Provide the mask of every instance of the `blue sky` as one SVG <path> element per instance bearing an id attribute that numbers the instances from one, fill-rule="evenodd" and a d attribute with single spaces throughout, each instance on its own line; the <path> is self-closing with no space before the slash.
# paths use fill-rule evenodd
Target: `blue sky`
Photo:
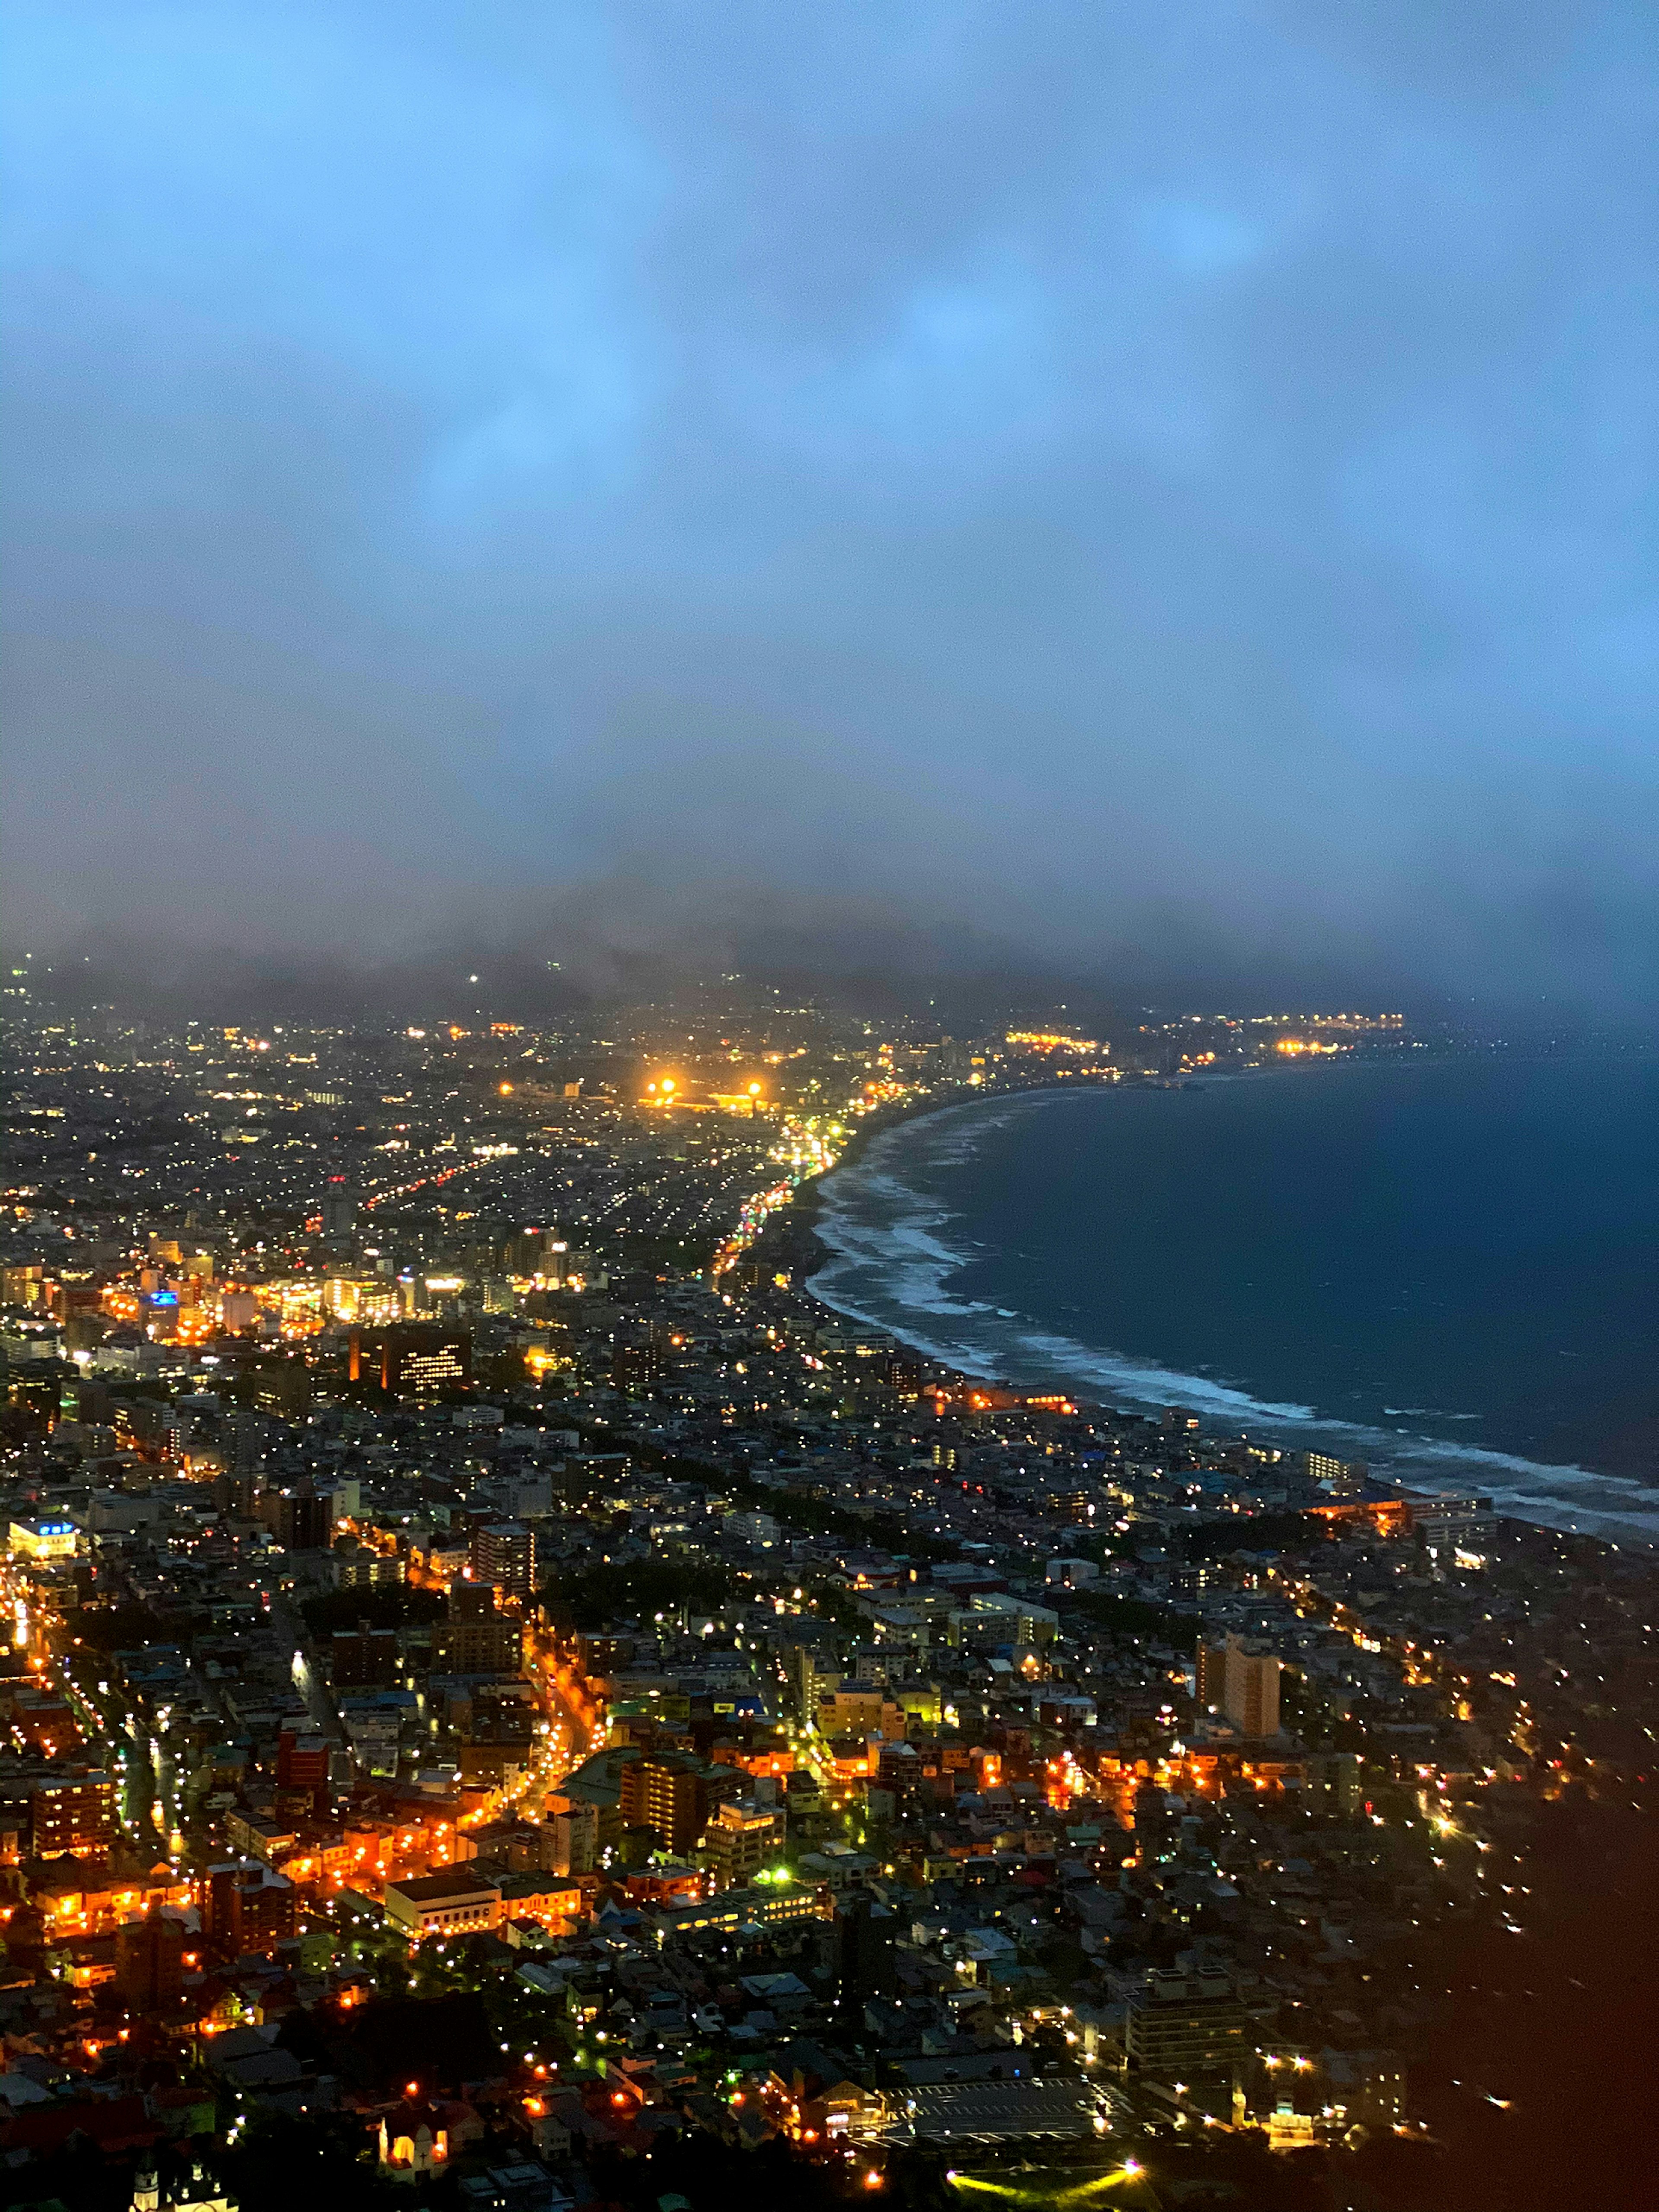
<path id="1" fill-rule="evenodd" d="M 779 6 L 54 5 L 6 8 L 8 926 L 47 947 L 125 934 L 368 958 L 465 927 L 554 941 L 575 924 L 631 940 L 915 927 L 1102 973 L 1650 1006 L 1656 993 L 1654 480 L 1659 73 L 1647 10 L 1509 6 Z"/>

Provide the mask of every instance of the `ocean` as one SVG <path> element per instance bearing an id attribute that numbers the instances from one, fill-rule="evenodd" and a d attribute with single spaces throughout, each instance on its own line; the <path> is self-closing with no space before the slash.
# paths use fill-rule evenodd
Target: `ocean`
<path id="1" fill-rule="evenodd" d="M 1659 1542 L 1659 1063 L 1626 1059 L 1423 1058 L 1401 1063 L 1353 1061 L 1197 1080 L 1186 1088 L 1058 1089 L 972 1102 L 895 1124 L 823 1182 L 819 1234 L 831 1257 L 810 1285 L 818 1298 L 970 1374 L 1077 1393 L 1135 1410 L 1182 1404 L 1201 1415 L 1208 1430 L 1338 1453 L 1407 1482 L 1484 1492 L 1510 1516 L 1620 1540 Z"/>

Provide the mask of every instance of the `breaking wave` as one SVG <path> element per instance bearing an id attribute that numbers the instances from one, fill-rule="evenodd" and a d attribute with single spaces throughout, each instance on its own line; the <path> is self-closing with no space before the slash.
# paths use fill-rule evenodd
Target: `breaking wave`
<path id="1" fill-rule="evenodd" d="M 910 1178 L 970 1164 L 986 1134 L 1042 1110 L 1045 1093 L 1011 1101 L 971 1103 L 881 1132 L 855 1163 L 836 1170 L 822 1185 L 817 1235 L 831 1256 L 809 1283 L 813 1294 L 833 1310 L 900 1338 L 926 1356 L 975 1377 L 1030 1389 L 1053 1387 L 1134 1407 L 1187 1407 L 1212 1425 L 1242 1429 L 1297 1449 L 1322 1444 L 1419 1489 L 1461 1486 L 1491 1496 L 1498 1513 L 1536 1525 L 1623 1541 L 1659 1544 L 1659 1494 L 1643 1482 L 1570 1464 L 1547 1462 L 1431 1435 L 1335 1419 L 1307 1404 L 1264 1399 L 1214 1374 L 1186 1370 L 1068 1337 L 1001 1305 L 954 1295 L 950 1280 L 984 1249 L 963 1233 L 958 1215 Z M 1481 1418 L 1425 1407 L 1385 1407 L 1390 1416 L 1456 1420 Z"/>

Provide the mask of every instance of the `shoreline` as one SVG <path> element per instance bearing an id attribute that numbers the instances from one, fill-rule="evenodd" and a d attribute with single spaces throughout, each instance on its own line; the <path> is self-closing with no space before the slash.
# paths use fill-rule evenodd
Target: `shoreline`
<path id="1" fill-rule="evenodd" d="M 769 1252 L 786 1261 L 793 1275 L 803 1277 L 797 1288 L 830 1312 L 838 1310 L 811 1291 L 805 1269 L 817 1275 L 837 1256 L 817 1232 L 825 1187 L 838 1173 L 856 1166 L 876 1141 L 890 1133 L 953 1110 L 1015 1098 L 1118 1089 L 1121 1079 L 1108 1082 L 1097 1079 L 1076 1083 L 1048 1081 L 985 1090 L 967 1090 L 949 1098 L 928 1098 L 912 1104 L 884 1107 L 860 1121 L 832 1166 L 801 1181 L 788 1200 L 768 1222 L 763 1236 Z"/>
<path id="2" fill-rule="evenodd" d="M 1085 1077 L 1072 1080 L 1049 1076 L 1022 1083 L 1004 1083 L 993 1089 L 962 1087 L 955 1096 L 878 1109 L 859 1122 L 831 1167 L 803 1180 L 767 1225 L 768 1231 L 793 1250 L 809 1253 L 815 1272 L 836 1257 L 818 1237 L 816 1227 L 824 1188 L 837 1173 L 857 1165 L 874 1141 L 891 1131 L 951 1110 L 1023 1097 L 1144 1090 L 1205 1089 L 1278 1077 L 1304 1076 L 1353 1066 L 1384 1064 L 1368 1055 L 1340 1060 L 1316 1071 L 1315 1063 L 1224 1066 L 1181 1076 L 1117 1072 L 1108 1077 Z M 1436 1051 L 1415 1066 L 1460 1056 Z"/>
<path id="3" fill-rule="evenodd" d="M 1371 1463 L 1387 1486 L 1410 1494 L 1477 1493 L 1492 1498 L 1492 1510 L 1503 1518 L 1602 1543 L 1659 1548 L 1659 1491 L 1627 1477 L 1566 1462 L 1546 1462 L 1425 1434 L 1416 1437 L 1320 1415 L 1313 1406 L 1272 1406 L 1205 1376 L 1187 1376 L 1054 1335 L 1033 1353 L 1049 1371 L 1022 1375 L 1022 1366 L 988 1349 L 981 1360 L 964 1361 L 963 1346 L 941 1346 L 916 1325 L 837 1302 L 815 1287 L 823 1275 L 850 1255 L 827 1243 L 819 1230 L 830 1179 L 843 1168 L 856 1167 L 879 1136 L 954 1109 L 1071 1092 L 1072 1084 L 1044 1083 L 924 1102 L 907 1109 L 889 1110 L 858 1132 L 833 1167 L 804 1184 L 777 1217 L 770 1251 L 791 1273 L 798 1293 L 826 1316 L 857 1322 L 908 1347 L 944 1374 L 1026 1394 L 1059 1386 L 1086 1405 L 1140 1411 L 1196 1397 L 1205 1437 L 1253 1435 L 1287 1450 L 1321 1448 Z M 1120 1372 L 1110 1381 L 1089 1374 L 1085 1363 L 1115 1362 Z M 1219 1389 L 1239 1401 L 1236 1408 L 1202 1402 Z M 1580 1488 L 1600 1494 L 1595 1504 L 1571 1494 Z M 1137 1369 L 1146 1377 L 1139 1389 L 1129 1378 Z"/>

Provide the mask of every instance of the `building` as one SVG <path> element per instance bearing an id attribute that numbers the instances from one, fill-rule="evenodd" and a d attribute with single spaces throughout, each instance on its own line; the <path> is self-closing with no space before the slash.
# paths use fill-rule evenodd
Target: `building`
<path id="1" fill-rule="evenodd" d="M 387 1921 L 416 1942 L 429 1936 L 492 1931 L 501 1918 L 501 1891 L 499 1884 L 461 1868 L 386 1884 L 383 1905 Z"/>
<path id="2" fill-rule="evenodd" d="M 1305 1472 L 1310 1480 L 1322 1486 L 1337 1498 L 1357 1498 L 1364 1495 L 1369 1472 L 1366 1463 L 1360 1462 L 1345 1462 L 1329 1454 L 1310 1451 L 1302 1455 Z"/>
<path id="3" fill-rule="evenodd" d="M 1404 2068 L 1399 2054 L 1392 2050 L 1338 2051 L 1327 2048 L 1319 2057 L 1320 2087 L 1339 2118 L 1350 2124 L 1356 2121 L 1372 2128 L 1394 2128 L 1406 2118 Z"/>
<path id="4" fill-rule="evenodd" d="M 278 1540 L 287 1548 L 295 1550 L 319 1550 L 329 1548 L 332 1536 L 333 1500 L 330 1494 L 301 1492 L 282 1498 L 278 1517 Z"/>
<path id="5" fill-rule="evenodd" d="M 786 1844 L 786 1823 L 781 1806 L 762 1806 L 746 1798 L 723 1801 L 714 1805 L 703 1832 L 702 1849 L 719 1889 L 747 1884 L 764 1864 L 781 1855 Z"/>
<path id="6" fill-rule="evenodd" d="M 147 2152 L 138 2162 L 130 2212 L 237 2212 L 237 2200 L 228 2194 L 221 2184 L 207 2173 L 200 2160 L 192 2160 L 188 2177 L 165 2186 L 161 2182 L 154 2153 Z"/>
<path id="7" fill-rule="evenodd" d="M 1133 1808 L 1133 1828 L 1137 1845 L 1144 1858 L 1156 1857 L 1169 1838 L 1170 1824 L 1168 1792 L 1148 1778 L 1135 1789 Z"/>
<path id="8" fill-rule="evenodd" d="M 240 1477 L 254 1476 L 263 1468 L 270 1437 L 270 1424 L 266 1415 L 250 1410 L 239 1408 L 229 1411 L 222 1420 L 222 1431 L 227 1438 L 229 1453 L 229 1472 Z"/>
<path id="9" fill-rule="evenodd" d="M 842 1677 L 833 1644 L 826 1648 L 821 1641 L 796 1638 L 785 1644 L 782 1656 L 791 1694 L 790 1711 L 798 1723 L 814 1723 L 821 1699 L 838 1687 Z"/>
<path id="10" fill-rule="evenodd" d="M 1132 2066 L 1161 2079 L 1176 2080 L 1231 2070 L 1243 2064 L 1251 2053 L 1249 2015 L 1231 1982 L 1224 1977 L 1151 1972 L 1144 1986 L 1128 1996 L 1124 2046 Z"/>
<path id="11" fill-rule="evenodd" d="M 459 1759 L 463 1787 L 499 1788 L 532 1764 L 535 1741 L 533 1709 L 514 1697 L 491 1698 L 480 1692 L 472 1699 L 471 1717 L 465 1725 Z"/>
<path id="12" fill-rule="evenodd" d="M 131 2012 L 154 2013 L 178 2001 L 182 1994 L 185 1929 L 179 1920 L 152 1909 L 143 1918 L 125 1923 L 116 1930 L 115 1984 L 121 2000 Z"/>
<path id="13" fill-rule="evenodd" d="M 496 1598 L 493 1587 L 462 1576 L 452 1583 L 447 1592 L 447 1614 L 450 1621 L 459 1623 L 483 1620 L 494 1616 L 496 1611 Z"/>
<path id="14" fill-rule="evenodd" d="M 457 2201 L 461 2212 L 570 2212 L 571 2200 L 564 2190 L 555 2183 L 544 2163 L 519 2162 L 462 2176 L 457 2185 Z M 554 2113 L 544 2109 L 532 2115 L 532 2142 L 540 2157 L 562 2157 L 568 2153 L 569 2132 Z"/>
<path id="15" fill-rule="evenodd" d="M 316 1493 L 307 1484 L 299 1489 L 266 1492 L 258 1500 L 258 1514 L 277 1543 L 289 1551 L 328 1549 L 332 1540 L 333 1498 L 330 1492 Z"/>
<path id="16" fill-rule="evenodd" d="M 1035 1647 L 1052 1644 L 1059 1632 L 1060 1614 L 1052 1609 L 1002 1592 L 976 1591 L 971 1595 L 966 1612 L 957 1616 L 963 1639 L 978 1646 L 988 1641 Z"/>
<path id="17" fill-rule="evenodd" d="M 837 1993 L 842 2008 L 856 2013 L 868 1999 L 896 1996 L 898 1985 L 895 1940 L 899 1923 L 896 1915 L 861 1891 L 854 1891 L 837 1899 L 835 1910 L 836 1943 Z"/>
<path id="18" fill-rule="evenodd" d="M 433 1626 L 430 1638 L 431 1664 L 434 1673 L 461 1674 L 500 1674 L 517 1675 L 522 1663 L 524 1628 L 520 1619 L 497 1612 L 495 1584 L 457 1580 L 449 1591 L 449 1619 Z"/>
<path id="19" fill-rule="evenodd" d="M 464 2145 L 483 2133 L 477 2116 L 468 2106 L 410 2099 L 398 2105 L 380 2119 L 378 2142 L 378 2171 L 382 2179 L 408 2186 L 445 2176 L 452 2159 Z"/>
<path id="20" fill-rule="evenodd" d="M 1314 2114 L 1297 2110 L 1289 2093 L 1281 2094 L 1265 2121 L 1269 2148 L 1279 2153 L 1313 2146 L 1317 2140 L 1317 2124 Z"/>
<path id="21" fill-rule="evenodd" d="M 331 1545 L 330 1567 L 336 1589 L 372 1588 L 383 1584 L 400 1583 L 406 1579 L 407 1562 L 396 1553 L 383 1552 L 348 1534 L 336 1538 Z"/>
<path id="22" fill-rule="evenodd" d="M 374 1630 L 362 1623 L 356 1630 L 335 1632 L 330 1643 L 330 1675 L 336 1687 L 389 1686 L 398 1679 L 400 1668 L 399 1639 L 396 1629 Z"/>
<path id="23" fill-rule="evenodd" d="M 586 1920 L 586 1903 L 582 1889 L 568 1876 L 538 1869 L 508 1874 L 501 1882 L 501 1918 L 504 1923 L 534 1920 L 554 1932 L 563 1933 Z"/>
<path id="24" fill-rule="evenodd" d="M 356 1225 L 358 1208 L 357 1197 L 349 1188 L 343 1176 L 331 1178 L 322 1199 L 320 1209 L 322 1232 L 326 1238 L 349 1237 Z"/>
<path id="25" fill-rule="evenodd" d="M 1249 1645 L 1238 1637 L 1228 1636 L 1223 1644 L 1200 1644 L 1198 1653 L 1197 1703 L 1202 1711 L 1217 1711 L 1245 1737 L 1258 1738 L 1277 1735 L 1279 1727 L 1279 1686 L 1282 1662 L 1276 1655 Z"/>
<path id="26" fill-rule="evenodd" d="M 551 1824 L 554 1834 L 553 1863 L 555 1870 L 572 1875 L 592 1872 L 599 1861 L 599 1808 L 593 1804 L 562 1799 L 555 1801 L 559 1808 L 552 1814 Z"/>
<path id="27" fill-rule="evenodd" d="M 1413 1498 L 1411 1504 L 1412 1529 L 1437 1559 L 1459 1551 L 1478 1557 L 1491 1541 L 1495 1525 L 1491 1497 L 1438 1493 Z"/>
<path id="28" fill-rule="evenodd" d="M 248 1954 L 270 1954 L 294 1936 L 295 1923 L 295 1892 L 287 1878 L 260 1861 L 240 1860 L 210 1867 L 200 1885 L 200 1909 L 204 1936 L 221 1956 L 228 1959 Z"/>
<path id="29" fill-rule="evenodd" d="M 33 1856 L 44 1858 L 69 1854 L 82 1858 L 107 1854 L 116 1834 L 115 1791 L 112 1778 L 101 1770 L 71 1763 L 33 1780 L 30 1790 Z"/>
<path id="30" fill-rule="evenodd" d="M 791 1882 L 728 1891 L 714 1899 L 695 1903 L 647 1908 L 645 1917 L 659 1948 L 673 1936 L 705 1932 L 729 1934 L 748 1927 L 764 1929 L 799 1924 L 828 1917 L 830 1907 L 813 1887 Z"/>
<path id="31" fill-rule="evenodd" d="M 367 1688 L 341 1696 L 337 1705 L 349 1746 L 357 1765 L 369 1774 L 389 1778 L 396 1776 L 405 1729 L 414 1730 L 418 1723 L 418 1700 L 412 1692 L 398 1688 Z"/>
<path id="32" fill-rule="evenodd" d="M 271 1352 L 256 1357 L 240 1370 L 244 1382 L 251 1388 L 258 1411 L 286 1420 L 302 1420 L 313 1399 L 313 1380 L 306 1361 L 301 1353 Z"/>
<path id="33" fill-rule="evenodd" d="M 228 1844 L 242 1856 L 273 1865 L 296 1849 L 299 1838 L 289 1822 L 233 1807 L 226 1811 L 222 1823 Z"/>
<path id="34" fill-rule="evenodd" d="M 1358 1753 L 1352 1752 L 1309 1753 L 1304 1761 L 1304 1799 L 1309 1809 L 1348 1818 L 1359 1811 L 1363 1796 L 1362 1765 Z"/>
<path id="35" fill-rule="evenodd" d="M 692 1755 L 670 1752 L 645 1753 L 623 1765 L 620 1778 L 620 1805 L 623 1827 L 648 1827 L 655 1832 L 661 1849 L 675 1857 L 689 1857 L 699 1844 L 716 1802 L 740 1792 L 743 1778 L 733 1769 L 708 1766 Z"/>
<path id="36" fill-rule="evenodd" d="M 76 1556 L 79 1533 L 73 1522 L 61 1516 L 10 1522 L 9 1554 L 37 1566 Z"/>
<path id="37" fill-rule="evenodd" d="M 302 1735 L 286 1728 L 278 1734 L 277 1784 L 279 1790 L 304 1791 L 314 1797 L 329 1787 L 331 1747 L 327 1739 L 319 1735 Z"/>
<path id="38" fill-rule="evenodd" d="M 323 1299 L 326 1310 L 340 1322 L 362 1324 L 388 1323 L 398 1321 L 403 1310 L 403 1297 L 398 1284 L 386 1277 L 341 1273 L 325 1278 Z"/>
<path id="39" fill-rule="evenodd" d="M 528 1601 L 536 1589 L 536 1544 L 533 1528 L 523 1521 L 505 1521 L 475 1528 L 472 1541 L 472 1560 L 474 1577 L 487 1589 Z"/>
<path id="40" fill-rule="evenodd" d="M 612 1387 L 623 1395 L 641 1395 L 662 1376 L 663 1368 L 662 1351 L 655 1337 L 641 1332 L 635 1339 L 619 1340 L 614 1346 L 611 1375 Z"/>
<path id="41" fill-rule="evenodd" d="M 467 1386 L 471 1381 L 471 1332 L 434 1323 L 402 1322 L 377 1332 L 353 1329 L 349 1341 L 348 1368 L 349 1380 L 370 1382 L 390 1395 L 436 1395 L 446 1390 Z"/>

